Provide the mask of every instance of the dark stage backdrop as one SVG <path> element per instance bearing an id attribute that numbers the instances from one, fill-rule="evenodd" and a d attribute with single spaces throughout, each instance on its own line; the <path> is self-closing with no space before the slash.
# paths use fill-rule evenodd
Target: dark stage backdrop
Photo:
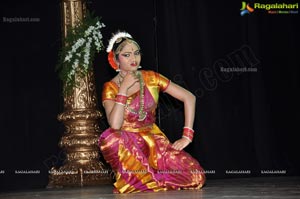
<path id="1" fill-rule="evenodd" d="M 257 9 L 252 13 L 240 16 L 241 0 L 236 2 L 187 0 L 152 0 L 142 2 L 135 0 L 125 1 L 92 1 L 87 6 L 96 13 L 107 26 L 103 31 L 105 45 L 112 32 L 119 30 L 126 30 L 136 38 L 142 47 L 143 56 L 142 65 L 144 69 L 157 71 L 194 93 L 197 98 L 197 110 L 194 128 L 196 132 L 194 141 L 186 150 L 193 156 L 199 160 L 207 173 L 208 179 L 219 178 L 264 176 L 299 175 L 300 159 L 298 154 L 300 147 L 298 143 L 299 117 L 299 73 L 299 14 L 268 14 L 264 11 Z M 56 118 L 63 110 L 63 100 L 61 94 L 61 83 L 54 69 L 58 58 L 57 54 L 61 44 L 60 9 L 59 1 L 0 3 L 1 23 L 1 98 L 0 191 L 46 187 L 48 180 L 48 169 L 61 163 L 63 155 L 58 147 L 58 142 L 64 131 L 64 127 Z M 172 142 L 180 137 L 183 124 L 182 104 L 162 93 L 157 122 Z M 96 56 L 94 66 L 97 85 L 97 93 L 100 99 L 103 84 L 116 74 L 108 65 L 105 51 Z M 8 18 L 37 18 L 36 22 L 9 22 Z M 15 170 L 39 170 L 39 174 L 16 174 Z M 104 118 L 100 125 L 104 130 L 107 126 Z"/>

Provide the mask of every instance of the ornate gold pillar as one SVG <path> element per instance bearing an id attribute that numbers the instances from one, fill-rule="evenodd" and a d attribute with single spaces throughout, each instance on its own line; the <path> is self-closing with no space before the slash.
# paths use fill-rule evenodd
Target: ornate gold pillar
<path id="1" fill-rule="evenodd" d="M 109 172 L 105 167 L 103 163 L 99 161 L 100 153 L 98 146 L 98 137 L 101 132 L 99 126 L 99 120 L 102 116 L 100 111 L 97 110 L 97 100 L 94 77 L 93 71 L 82 78 L 75 74 L 76 82 L 79 82 L 79 86 L 72 91 L 71 94 L 64 94 L 64 112 L 58 116 L 58 120 L 63 122 L 66 128 L 66 131 L 61 139 L 59 145 L 64 151 L 66 155 L 66 159 L 60 168 L 52 168 L 50 171 L 48 188 L 70 186 L 80 186 L 106 184 L 111 183 L 111 180 Z M 73 27 L 84 18 L 86 11 L 86 5 L 84 0 L 62 0 L 62 19 L 63 35 L 65 38 L 69 27 Z"/>

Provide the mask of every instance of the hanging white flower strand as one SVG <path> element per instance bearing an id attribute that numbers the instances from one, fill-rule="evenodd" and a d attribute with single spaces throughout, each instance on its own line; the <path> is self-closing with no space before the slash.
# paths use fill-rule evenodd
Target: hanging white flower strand
<path id="1" fill-rule="evenodd" d="M 75 77 L 84 77 L 88 73 L 92 66 L 93 61 L 95 54 L 99 52 L 105 48 L 102 41 L 103 37 L 101 33 L 101 29 L 106 26 L 102 23 L 100 23 L 100 19 L 98 17 L 94 17 L 93 14 L 87 13 L 85 18 L 78 25 L 74 27 L 69 29 L 64 42 L 67 45 L 63 45 L 59 53 L 59 62 L 56 68 L 59 72 L 59 78 L 63 81 L 64 87 L 64 94 L 70 94 L 74 87 L 78 86 L 78 82 Z"/>
<path id="2" fill-rule="evenodd" d="M 84 37 L 86 38 L 79 38 L 71 48 L 71 49 L 72 50 L 67 52 L 67 56 L 65 57 L 64 62 L 70 62 L 72 57 L 77 54 L 77 57 L 81 57 L 81 53 L 84 53 L 84 61 L 83 65 L 86 70 L 88 69 L 89 63 L 89 59 L 90 53 L 91 43 L 94 42 L 97 51 L 99 52 L 103 46 L 101 39 L 103 37 L 100 31 L 101 28 L 106 26 L 98 21 L 95 26 L 89 26 L 89 27 L 85 32 Z M 75 60 L 72 65 L 72 69 L 76 70 L 78 66 L 78 62 L 76 58 L 76 62 Z M 84 46 L 83 51 L 76 53 L 78 49 L 83 46 Z M 70 75 L 71 75 L 75 74 L 75 70 L 72 74 L 70 70 Z"/>

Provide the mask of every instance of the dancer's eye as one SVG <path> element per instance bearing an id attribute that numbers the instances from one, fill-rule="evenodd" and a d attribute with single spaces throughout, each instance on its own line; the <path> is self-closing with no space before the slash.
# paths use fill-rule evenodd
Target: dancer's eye
<path id="1" fill-rule="evenodd" d="M 129 53 L 120 54 L 124 57 L 130 57 L 130 54 Z"/>

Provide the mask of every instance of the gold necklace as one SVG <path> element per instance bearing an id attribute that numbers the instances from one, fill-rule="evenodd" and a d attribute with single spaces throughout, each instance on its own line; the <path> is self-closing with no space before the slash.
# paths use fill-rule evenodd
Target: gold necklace
<path id="1" fill-rule="evenodd" d="M 124 80 L 124 76 L 121 75 L 121 71 L 118 75 L 118 83 L 117 81 L 118 87 L 120 87 L 123 80 Z"/>

